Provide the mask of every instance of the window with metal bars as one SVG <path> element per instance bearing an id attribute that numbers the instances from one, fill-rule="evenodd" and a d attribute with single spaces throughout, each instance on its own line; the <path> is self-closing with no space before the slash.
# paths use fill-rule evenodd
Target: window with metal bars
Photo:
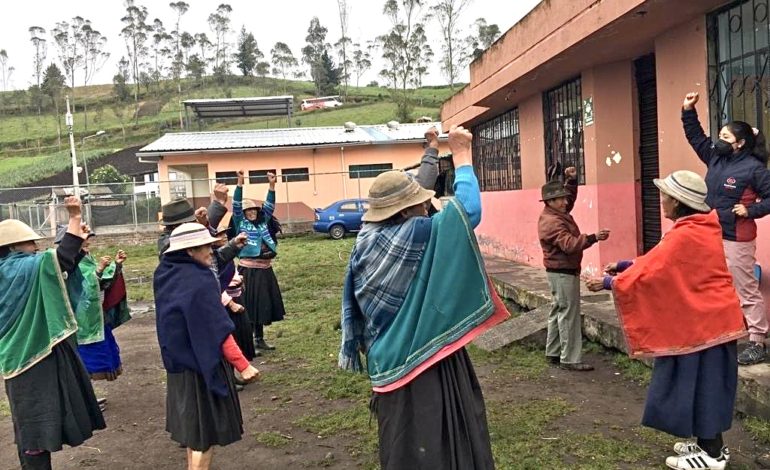
<path id="1" fill-rule="evenodd" d="M 578 77 L 544 93 L 543 98 L 546 169 L 546 181 L 563 177 L 564 169 L 571 167 L 575 167 L 577 171 L 579 184 L 585 184 L 585 168 L 584 157 L 581 79 Z"/>
<path id="2" fill-rule="evenodd" d="M 393 169 L 393 165 L 390 163 L 386 163 L 382 164 L 349 165 L 349 176 L 351 179 L 364 178 L 376 178 L 380 174 Z"/>
<path id="3" fill-rule="evenodd" d="M 230 185 L 235 185 L 237 182 L 237 172 L 233 171 L 228 171 L 224 172 L 216 172 L 215 174 L 216 182 L 225 184 Z"/>
<path id="4" fill-rule="evenodd" d="M 765 135 L 770 135 L 770 31 L 770 10 L 767 0 L 743 0 L 731 4 L 708 15 L 707 22 L 709 81 L 710 130 L 715 137 L 723 125 L 732 120 L 744 121 L 762 130 Z"/>
<path id="5" fill-rule="evenodd" d="M 519 119 L 518 107 L 511 110 L 473 128 L 473 136 L 472 149 L 474 169 L 478 178 L 481 191 L 492 191 L 517 190 L 522 188 Z"/>
<path id="6" fill-rule="evenodd" d="M 305 168 L 289 168 L 281 170 L 281 177 L 284 182 L 298 182 L 309 181 L 309 170 L 306 166 Z"/>
<path id="7" fill-rule="evenodd" d="M 276 169 L 269 169 L 267 170 L 250 170 L 248 176 L 249 184 L 264 184 L 268 183 L 267 174 L 269 173 L 276 174 Z"/>

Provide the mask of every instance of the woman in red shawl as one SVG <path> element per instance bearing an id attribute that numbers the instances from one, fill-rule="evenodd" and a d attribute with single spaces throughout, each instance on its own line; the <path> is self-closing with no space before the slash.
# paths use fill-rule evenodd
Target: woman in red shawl
<path id="1" fill-rule="evenodd" d="M 602 279 L 588 280 L 588 288 L 594 291 L 609 289 L 613 291 L 617 311 L 631 357 L 654 357 L 655 361 L 642 424 L 682 438 L 696 437 L 696 441 L 677 442 L 674 446 L 675 456 L 666 458 L 666 466 L 675 469 L 724 469 L 729 459 L 729 451 L 723 444 L 722 433 L 731 427 L 737 384 L 736 340 L 746 335 L 740 304 L 725 260 L 718 217 L 705 202 L 707 190 L 705 180 L 691 171 L 677 171 L 662 180 L 654 181 L 660 191 L 663 214 L 675 223 L 657 246 L 636 260 L 612 263 L 605 269 L 609 275 Z"/>

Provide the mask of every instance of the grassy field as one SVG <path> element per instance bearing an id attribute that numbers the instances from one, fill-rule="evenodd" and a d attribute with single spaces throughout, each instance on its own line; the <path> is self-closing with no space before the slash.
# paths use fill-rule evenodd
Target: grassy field
<path id="1" fill-rule="evenodd" d="M 122 112 L 122 120 L 118 117 L 111 95 L 111 86 L 99 85 L 76 90 L 74 98 L 75 107 L 74 118 L 75 139 L 79 159 L 90 159 L 131 145 L 148 143 L 167 132 L 179 131 L 180 101 L 184 99 L 262 96 L 285 93 L 282 80 L 268 79 L 248 85 L 235 85 L 225 88 L 211 84 L 198 87 L 189 86 L 181 98 L 165 84 L 166 91 L 156 96 L 151 92 L 143 100 L 138 123 L 132 119 L 135 107 L 133 103 L 125 103 L 116 109 Z M 69 167 L 69 146 L 65 127 L 63 131 L 61 146 L 56 141 L 57 130 L 55 118 L 49 113 L 41 115 L 0 115 L 0 188 L 13 188 L 52 175 Z M 396 118 L 396 108 L 390 98 L 390 91 L 381 87 L 350 87 L 346 105 L 340 108 L 295 113 L 290 124 L 294 127 L 340 126 L 345 122 L 352 121 L 358 124 L 383 124 Z M 438 121 L 440 104 L 453 93 L 448 87 L 417 89 L 414 94 L 415 104 L 413 117 L 428 116 Z M 204 123 L 202 130 L 236 130 L 287 127 L 286 118 L 238 118 L 232 119 L 211 120 Z M 313 83 L 301 81 L 287 81 L 285 92 L 294 96 L 296 106 L 304 98 L 313 96 Z M 99 130 L 105 130 L 104 136 L 83 142 L 83 137 L 95 134 Z M 88 102 L 88 130 L 85 129 L 85 118 L 82 107 L 83 102 Z M 200 128 L 194 121 L 190 130 L 196 131 Z"/>
<path id="2" fill-rule="evenodd" d="M 661 458 L 669 453 L 672 437 L 639 426 L 637 412 L 623 414 L 616 405 L 608 411 L 622 416 L 605 416 L 606 403 L 602 394 L 612 385 L 599 383 L 587 375 L 567 376 L 567 380 L 575 380 L 574 389 L 558 390 L 565 385 L 555 385 L 553 371 L 545 362 L 541 351 L 521 346 L 514 346 L 489 354 L 473 347 L 469 349 L 484 390 L 493 449 L 497 467 L 503 469 L 603 469 L 660 467 Z M 350 237 L 336 242 L 316 235 L 281 240 L 275 266 L 286 304 L 287 320 L 270 326 L 266 335 L 279 346 L 267 358 L 271 371 L 263 377 L 264 384 L 281 391 L 276 397 L 288 397 L 301 392 L 323 397 L 329 406 L 310 410 L 289 424 L 317 435 L 320 443 L 328 436 L 343 436 L 348 444 L 346 451 L 361 462 L 361 468 L 378 469 L 376 420 L 371 425 L 368 409 L 370 387 L 366 376 L 341 372 L 336 366 L 339 337 L 338 327 L 342 279 L 353 241 Z M 595 361 L 601 359 L 606 367 L 618 366 L 620 396 L 641 397 L 649 377 L 649 368 L 590 343 L 585 350 Z M 131 279 L 149 279 L 157 262 L 154 246 L 128 247 L 127 275 Z M 266 430 L 253 436 L 262 446 L 291 449 L 291 437 L 274 430 Z M 745 422 L 745 429 L 759 442 L 770 442 L 770 425 L 765 421 L 753 419 Z M 133 300 L 149 300 L 153 297 L 149 284 L 130 281 L 129 294 Z M 270 408 L 250 410 L 256 413 L 269 413 L 292 404 L 279 399 Z M 116 246 L 97 249 L 96 254 L 114 253 Z M 730 468 L 754 468 L 735 461 Z M 586 409 L 586 403 L 595 402 L 593 412 Z"/>

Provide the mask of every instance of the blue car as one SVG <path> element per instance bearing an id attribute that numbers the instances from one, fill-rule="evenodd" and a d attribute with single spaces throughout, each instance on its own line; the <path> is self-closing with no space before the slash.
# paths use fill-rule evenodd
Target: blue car
<path id="1" fill-rule="evenodd" d="M 334 203 L 323 209 L 315 209 L 315 222 L 313 226 L 314 231 L 322 233 L 328 233 L 333 239 L 337 240 L 341 239 L 349 232 L 358 232 L 361 228 L 362 222 L 361 218 L 368 209 L 368 201 L 364 199 L 346 199 Z"/>

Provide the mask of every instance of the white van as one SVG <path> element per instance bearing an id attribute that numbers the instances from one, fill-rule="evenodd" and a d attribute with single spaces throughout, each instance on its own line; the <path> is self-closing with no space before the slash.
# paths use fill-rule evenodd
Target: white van
<path id="1" fill-rule="evenodd" d="M 339 96 L 329 96 L 325 97 L 313 98 L 303 100 L 300 107 L 302 111 L 308 110 L 328 108 L 335 108 L 343 105 L 343 103 L 339 100 Z"/>

